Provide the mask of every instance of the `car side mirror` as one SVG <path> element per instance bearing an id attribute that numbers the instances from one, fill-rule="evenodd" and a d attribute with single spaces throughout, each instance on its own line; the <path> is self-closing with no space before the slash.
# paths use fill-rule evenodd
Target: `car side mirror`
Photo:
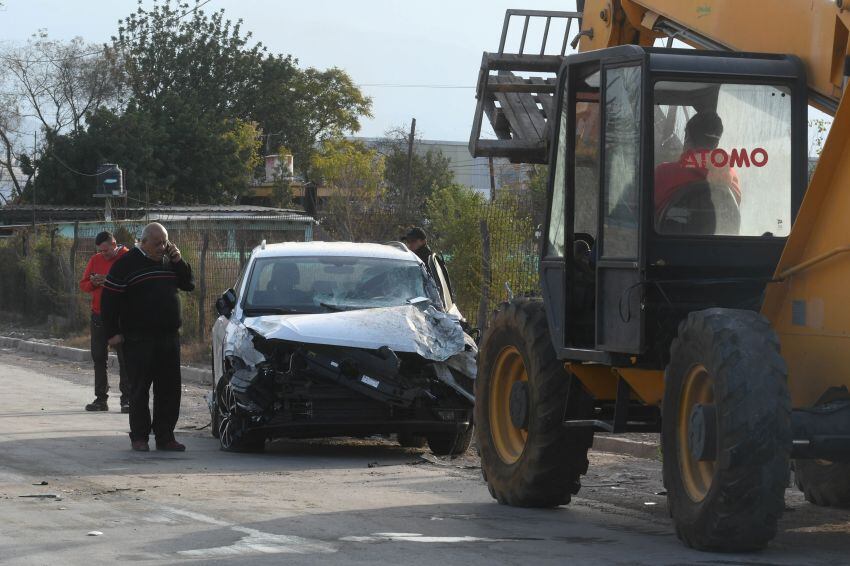
<path id="1" fill-rule="evenodd" d="M 231 288 L 226 291 L 216 301 L 216 310 L 218 314 L 227 318 L 231 316 L 232 312 L 236 305 L 236 292 Z"/>

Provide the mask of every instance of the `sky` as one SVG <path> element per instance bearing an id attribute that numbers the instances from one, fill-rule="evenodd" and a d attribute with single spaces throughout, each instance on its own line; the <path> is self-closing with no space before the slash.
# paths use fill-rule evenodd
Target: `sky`
<path id="1" fill-rule="evenodd" d="M 536 0 L 532 3 L 509 0 L 317 0 L 296 2 L 285 0 L 212 0 L 201 9 L 209 13 L 224 8 L 226 17 L 232 20 L 243 19 L 243 31 L 249 31 L 273 53 L 291 54 L 303 65 L 322 69 L 335 66 L 344 69 L 373 101 L 373 118 L 364 120 L 359 135 L 377 138 L 393 128 L 409 128 L 412 117 L 417 119 L 417 133 L 424 139 L 458 141 L 468 141 L 475 104 L 475 85 L 483 51 L 497 51 L 505 9 L 519 7 L 546 10 L 574 10 L 575 0 Z M 70 39 L 77 36 L 96 44 L 107 42 L 117 29 L 118 20 L 136 10 L 137 0 L 3 0 L 0 16 L 4 43 L 22 44 L 36 31 L 44 28 L 53 39 Z M 143 0 L 146 7 L 152 6 L 152 0 Z"/>

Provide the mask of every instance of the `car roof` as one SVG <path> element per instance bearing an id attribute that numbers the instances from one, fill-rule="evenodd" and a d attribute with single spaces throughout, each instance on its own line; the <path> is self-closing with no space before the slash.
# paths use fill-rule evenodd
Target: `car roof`
<path id="1" fill-rule="evenodd" d="M 330 257 L 361 257 L 385 259 L 393 259 L 407 261 L 419 261 L 418 257 L 401 243 L 382 244 L 345 242 L 290 242 L 267 244 L 263 247 L 259 246 L 253 251 L 255 258 L 282 257 L 323 256 Z"/>

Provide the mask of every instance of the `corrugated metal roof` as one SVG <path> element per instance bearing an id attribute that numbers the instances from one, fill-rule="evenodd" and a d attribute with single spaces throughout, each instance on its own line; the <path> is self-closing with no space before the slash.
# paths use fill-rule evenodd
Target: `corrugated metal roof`
<path id="1" fill-rule="evenodd" d="M 289 221 L 299 223 L 315 223 L 315 219 L 302 210 L 287 209 L 248 205 L 197 205 L 176 206 L 128 207 L 113 207 L 113 220 L 118 221 L 142 222 L 147 219 L 169 221 L 181 220 L 204 221 L 250 220 Z M 88 221 L 103 221 L 104 208 L 96 206 L 70 205 L 36 205 L 34 215 L 32 205 L 10 205 L 5 207 L 0 207 L 0 224 L 26 224 L 34 216 L 36 223 L 51 222 Z"/>
<path id="2" fill-rule="evenodd" d="M 158 212 L 181 213 L 201 212 L 212 213 L 232 212 L 237 213 L 255 213 L 278 214 L 285 213 L 304 214 L 304 210 L 278 208 L 249 205 L 154 205 L 147 207 L 129 207 L 113 206 L 111 210 L 116 211 L 138 212 L 144 214 L 146 211 L 150 213 Z M 59 211 L 93 211 L 100 212 L 104 210 L 102 206 L 76 205 L 35 205 L 36 212 Z M 29 211 L 33 209 L 32 205 L 10 204 L 0 208 L 0 210 L 19 211 Z"/>

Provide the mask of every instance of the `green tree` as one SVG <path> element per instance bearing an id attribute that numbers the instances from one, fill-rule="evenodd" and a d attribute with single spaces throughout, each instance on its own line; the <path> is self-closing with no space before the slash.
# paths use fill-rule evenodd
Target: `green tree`
<path id="1" fill-rule="evenodd" d="M 94 184 L 90 176 L 101 162 L 117 162 L 127 173 L 127 186 L 132 198 L 165 203 L 233 203 L 246 188 L 262 149 L 277 151 L 280 146 L 292 147 L 297 166 L 307 170 L 316 142 L 358 130 L 360 117 L 369 115 L 370 103 L 342 70 L 300 70 L 291 56 L 270 55 L 236 24 L 225 18 L 223 10 L 207 15 L 196 0 L 194 5 L 163 0 L 146 9 L 140 0 L 138 10 L 120 22 L 110 53 L 126 85 L 119 100 L 110 110 L 94 109 L 82 128 L 76 128 L 69 134 L 53 131 L 47 137 L 48 146 L 37 161 L 39 169 L 37 193 L 39 202 L 89 202 Z M 1 157 L 0 166 L 12 157 Z"/>
<path id="2" fill-rule="evenodd" d="M 424 223 L 426 219 L 424 215 L 425 204 L 436 189 L 447 187 L 454 182 L 454 172 L 449 168 L 450 160 L 438 149 L 430 148 L 423 152 L 420 140 L 414 140 L 412 157 L 408 158 L 408 134 L 399 128 L 388 132 L 386 139 L 380 146 L 380 150 L 386 157 L 385 181 L 387 186 L 387 199 L 393 202 L 402 204 L 400 223 L 404 225 L 419 225 Z M 410 162 L 410 193 L 407 195 L 408 162 Z"/>
<path id="3" fill-rule="evenodd" d="M 485 202 L 481 194 L 466 186 L 454 184 L 435 189 L 426 202 L 425 210 L 429 221 L 429 242 L 433 249 L 444 254 L 460 310 L 471 321 L 478 308 L 478 299 L 481 295 L 482 283 L 482 241 L 480 228 Z"/>
<path id="4" fill-rule="evenodd" d="M 251 33 L 241 34 L 241 20 L 234 23 L 224 18 L 224 9 L 209 15 L 187 3 L 173 4 L 168 0 L 145 11 L 140 0 L 139 10 L 123 21 L 113 44 L 123 60 L 133 98 L 140 107 L 158 111 L 163 108 L 163 94 L 176 95 L 180 100 L 194 99 L 198 113 L 217 112 L 257 123 L 264 135 L 264 151 L 273 154 L 282 145 L 292 149 L 298 168 L 305 170 L 318 142 L 360 130 L 360 118 L 371 116 L 371 99 L 363 95 L 344 70 L 333 68 L 322 71 L 314 68 L 298 69 L 296 60 L 290 56 L 267 54 L 261 43 L 250 45 Z"/>
<path id="5" fill-rule="evenodd" d="M 470 187 L 454 184 L 433 191 L 426 204 L 426 213 L 430 223 L 429 230 L 434 249 L 444 254 L 453 283 L 459 308 L 469 320 L 483 327 L 487 322 L 476 319 L 483 300 L 485 312 L 493 311 L 491 307 L 506 296 L 505 283 L 517 294 L 534 293 L 537 289 L 537 252 L 532 221 L 522 196 L 506 191 L 501 193 L 494 202 L 486 202 L 481 194 Z M 488 234 L 490 254 L 489 259 L 490 279 L 485 281 L 483 234 L 484 230 Z"/>
<path id="6" fill-rule="evenodd" d="M 121 63 L 130 93 L 130 99 L 138 108 L 155 114 L 171 110 L 169 102 L 191 100 L 193 109 L 200 114 L 234 115 L 244 119 L 242 105 L 247 91 L 255 88 L 260 74 L 264 48 L 261 44 L 249 45 L 251 33 L 242 34 L 241 19 L 235 23 L 225 19 L 223 9 L 208 15 L 199 6 L 196 0 L 194 7 L 187 2 L 173 3 L 169 0 L 154 3 L 150 10 L 145 10 L 143 0 L 139 0 L 136 12 L 119 21 L 118 35 L 113 38 L 113 46 Z"/>
<path id="7" fill-rule="evenodd" d="M 103 161 L 118 163 L 124 171 L 126 188 L 134 200 L 145 202 L 169 204 L 216 203 L 233 203 L 247 187 L 246 182 L 258 162 L 259 135 L 254 124 L 236 119 L 219 118 L 193 119 L 191 111 L 179 112 L 171 121 L 131 107 L 121 114 L 103 109 L 91 115 L 88 130 L 63 136 L 49 135 L 43 156 L 36 163 L 39 173 L 34 183 L 38 202 L 61 204 L 94 203 L 95 180 L 92 175 Z M 26 193 L 24 197 L 28 202 L 32 194 Z"/>
<path id="8" fill-rule="evenodd" d="M 80 38 L 64 41 L 50 39 L 44 30 L 40 30 L 21 46 L 4 46 L 0 52 L 0 175 L 12 182 L 12 198 L 20 199 L 35 173 L 30 166 L 40 151 L 39 147 L 33 148 L 34 141 L 32 133 L 23 133 L 34 124 L 44 133 L 55 134 L 78 133 L 86 127 L 86 116 L 97 109 L 116 103 L 121 90 L 121 85 L 110 50 L 86 43 Z M 17 170 L 16 165 L 20 165 L 23 172 Z"/>
<path id="9" fill-rule="evenodd" d="M 544 223 L 547 207 L 549 168 L 545 165 L 533 165 L 529 172 L 528 179 L 528 183 L 530 202 L 533 218 L 536 225 Z"/>
<path id="10" fill-rule="evenodd" d="M 297 76 L 293 87 L 297 102 L 294 108 L 294 128 L 286 141 L 296 159 L 296 165 L 300 161 L 308 164 L 317 143 L 360 131 L 360 119 L 371 117 L 372 98 L 363 95 L 346 72 L 337 68 L 331 68 L 323 71 L 312 68 L 307 68 Z"/>
<path id="11" fill-rule="evenodd" d="M 376 150 L 367 148 L 360 142 L 338 139 L 330 139 L 323 142 L 319 150 L 314 155 L 311 163 L 314 174 L 331 191 L 326 200 L 324 224 L 338 239 L 350 241 L 375 241 L 387 238 L 387 218 L 391 212 L 384 205 L 385 188 L 383 184 L 384 159 Z"/>
<path id="12" fill-rule="evenodd" d="M 250 118 L 259 124 L 264 134 L 264 149 L 266 154 L 278 153 L 281 147 L 288 147 L 295 159 L 295 166 L 304 173 L 309 173 L 310 160 L 318 144 L 325 140 L 339 137 L 359 131 L 361 118 L 371 116 L 371 98 L 364 96 L 346 72 L 336 67 L 323 71 L 312 68 L 302 70 L 297 67 L 297 61 L 290 56 L 268 56 L 260 64 L 260 79 L 245 95 L 245 109 Z"/>

